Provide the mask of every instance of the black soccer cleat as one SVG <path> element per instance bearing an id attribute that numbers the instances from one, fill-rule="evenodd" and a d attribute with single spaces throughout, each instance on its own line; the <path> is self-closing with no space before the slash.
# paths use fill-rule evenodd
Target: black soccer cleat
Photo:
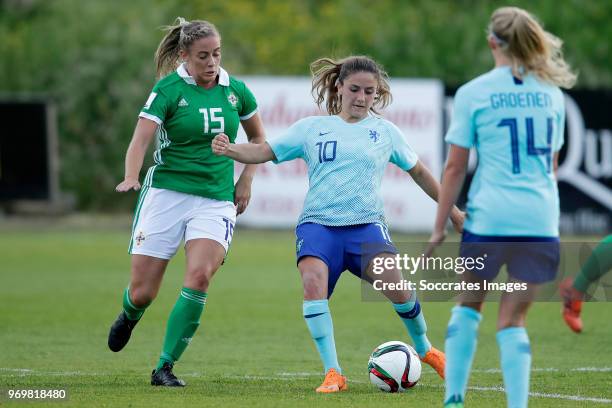
<path id="1" fill-rule="evenodd" d="M 178 387 L 183 387 L 187 384 L 183 380 L 179 379 L 174 375 L 172 371 L 173 365 L 169 363 L 164 363 L 162 367 L 157 370 L 153 370 L 151 377 L 151 385 L 159 386 Z"/>
<path id="2" fill-rule="evenodd" d="M 128 342 L 130 338 L 133 329 L 138 322 L 138 320 L 130 320 L 127 316 L 123 310 L 117 318 L 111 327 L 109 332 L 108 341 L 108 346 L 113 352 L 117 352 L 123 349 Z"/>

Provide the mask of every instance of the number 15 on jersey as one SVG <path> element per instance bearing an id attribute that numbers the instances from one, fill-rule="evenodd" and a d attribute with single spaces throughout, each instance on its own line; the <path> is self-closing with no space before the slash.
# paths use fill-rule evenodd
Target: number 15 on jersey
<path id="1" fill-rule="evenodd" d="M 224 117 L 222 116 L 222 108 L 212 108 L 208 109 L 202 108 L 198 111 L 203 114 L 203 122 L 204 134 L 215 133 L 224 133 Z M 209 127 L 217 125 L 211 129 Z M 217 116 L 217 114 L 218 113 L 221 115 Z"/>

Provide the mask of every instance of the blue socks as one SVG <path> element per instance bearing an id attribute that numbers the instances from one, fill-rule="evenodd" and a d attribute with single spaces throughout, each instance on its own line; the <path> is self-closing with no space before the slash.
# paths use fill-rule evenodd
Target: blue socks
<path id="1" fill-rule="evenodd" d="M 496 336 L 500 352 L 501 366 L 503 374 L 504 384 L 509 408 L 527 408 L 530 376 L 531 355 L 529 339 L 525 327 L 510 327 L 498 331 Z"/>
<path id="2" fill-rule="evenodd" d="M 311 335 L 314 341 L 324 366 L 325 373 L 331 368 L 335 369 L 341 374 L 341 370 L 337 358 L 333 330 L 333 325 L 327 299 L 321 300 L 304 300 L 303 305 L 303 315 Z"/>
<path id="3" fill-rule="evenodd" d="M 415 346 L 415 349 L 422 359 L 425 355 L 432 347 L 426 335 L 427 327 L 423 314 L 421 310 L 420 304 L 417 299 L 416 301 L 409 301 L 405 303 L 397 304 L 393 303 L 393 307 L 406 327 L 412 339 Z"/>
<path id="4" fill-rule="evenodd" d="M 474 309 L 463 306 L 455 306 L 452 310 L 452 314 L 448 326 L 445 344 L 446 363 L 445 372 L 445 403 L 454 402 L 463 402 L 470 372 L 477 343 L 478 326 L 482 318 L 480 313 Z"/>

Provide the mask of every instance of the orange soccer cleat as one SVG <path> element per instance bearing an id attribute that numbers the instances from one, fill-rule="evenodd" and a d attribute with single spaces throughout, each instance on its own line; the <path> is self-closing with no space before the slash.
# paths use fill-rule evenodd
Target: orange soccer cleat
<path id="1" fill-rule="evenodd" d="M 316 387 L 316 392 L 321 393 L 332 393 L 342 391 L 344 391 L 348 389 L 347 381 L 346 377 L 337 372 L 335 369 L 331 368 L 328 371 L 322 384 L 317 389 Z"/>
<path id="2" fill-rule="evenodd" d="M 584 296 L 584 294 L 573 287 L 573 278 L 568 277 L 559 284 L 560 295 L 563 302 L 562 315 L 564 320 L 570 329 L 576 333 L 580 333 L 582 331 L 583 323 L 580 315 Z"/>
<path id="3" fill-rule="evenodd" d="M 421 358 L 421 361 L 429 365 L 437 372 L 439 376 L 443 379 L 445 378 L 444 373 L 446 360 L 445 358 L 445 354 L 436 348 L 433 347 L 426 353 L 425 357 Z"/>

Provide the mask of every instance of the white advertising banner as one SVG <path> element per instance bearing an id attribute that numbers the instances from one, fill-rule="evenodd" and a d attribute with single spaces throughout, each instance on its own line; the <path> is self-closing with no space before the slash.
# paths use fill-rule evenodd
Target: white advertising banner
<path id="1" fill-rule="evenodd" d="M 396 79 L 391 81 L 393 103 L 383 112 L 383 116 L 397 125 L 404 133 L 408 142 L 418 154 L 420 160 L 431 170 L 435 177 L 439 177 L 442 169 L 442 106 L 444 94 L 443 84 L 437 80 Z M 302 159 L 276 165 L 272 163 L 260 164 L 252 188 L 252 199 L 246 212 L 238 217 L 238 223 L 245 226 L 281 228 L 294 227 L 300 214 L 308 188 L 307 168 Z M 296 121 L 307 116 L 324 114 L 318 111 L 311 94 L 311 80 L 305 77 L 243 77 L 244 81 L 256 96 L 268 139 L 275 138 Z M 387 220 L 391 229 L 411 232 L 432 230 L 435 214 L 435 204 L 412 180 L 408 174 L 389 163 L 382 186 L 382 192 Z M 237 142 L 246 142 L 246 137 L 241 128 Z M 236 164 L 236 177 L 241 173 L 242 165 Z"/>

